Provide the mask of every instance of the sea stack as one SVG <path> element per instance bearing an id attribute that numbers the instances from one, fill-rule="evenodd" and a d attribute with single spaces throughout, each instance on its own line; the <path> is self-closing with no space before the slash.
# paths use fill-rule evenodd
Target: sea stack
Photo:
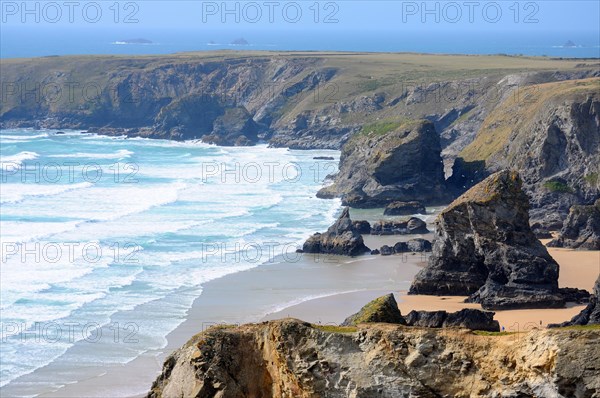
<path id="1" fill-rule="evenodd" d="M 350 218 L 349 212 L 349 208 L 346 207 L 336 222 L 324 233 L 317 233 L 311 236 L 303 245 L 302 251 L 306 253 L 318 253 L 354 256 L 370 252 L 369 248 L 365 246 L 362 236 L 358 231 Z"/>
<path id="2" fill-rule="evenodd" d="M 516 171 L 501 171 L 490 176 L 457 199 L 439 215 L 435 222 L 436 230 L 432 255 L 426 268 L 418 273 L 410 289 L 410 294 L 445 295 L 461 295 L 470 296 L 467 301 L 480 303 L 486 309 L 547 308 L 564 307 L 564 300 L 558 289 L 559 266 L 535 236 L 529 225 L 529 199 L 522 189 L 522 180 Z"/>
<path id="3" fill-rule="evenodd" d="M 424 204 L 440 203 L 446 200 L 448 196 L 446 192 L 439 135 L 432 122 L 425 120 L 418 120 L 371 126 L 365 126 L 361 132 L 352 136 L 342 149 L 339 172 L 335 177 L 333 184 L 320 190 L 317 196 L 323 198 L 341 197 L 342 203 L 353 207 L 368 208 L 384 206 L 394 201 L 418 201 Z"/>

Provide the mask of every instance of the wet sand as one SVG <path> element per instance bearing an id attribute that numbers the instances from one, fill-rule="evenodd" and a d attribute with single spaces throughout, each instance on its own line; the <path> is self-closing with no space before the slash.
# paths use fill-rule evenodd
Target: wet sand
<path id="1" fill-rule="evenodd" d="M 77 382 L 44 394 L 39 397 L 54 397 L 75 396 L 79 397 L 144 396 L 150 389 L 152 383 L 160 371 L 166 356 L 182 345 L 193 335 L 215 324 L 238 324 L 261 321 L 268 313 L 285 313 L 287 308 L 292 308 L 301 303 L 330 298 L 335 303 L 329 307 L 318 308 L 313 317 L 318 322 L 325 323 L 327 318 L 336 314 L 345 314 L 347 306 L 358 309 L 367 301 L 375 297 L 373 292 L 408 288 L 424 259 L 420 256 L 390 256 L 386 257 L 366 255 L 354 258 L 335 256 L 305 254 L 298 256 L 298 261 L 286 262 L 280 258 L 252 269 L 229 275 L 204 284 L 201 296 L 196 299 L 184 322 L 167 336 L 168 345 L 160 350 L 151 350 L 126 365 L 101 366 L 84 370 L 87 377 L 79 377 Z M 10 392 L 27 393 L 26 377 L 21 386 L 13 385 Z M 38 381 L 45 373 L 49 378 L 59 370 L 52 368 L 37 373 Z M 352 304 L 344 300 L 344 294 L 365 294 L 364 298 L 359 295 Z M 383 244 L 389 240 L 398 241 L 398 237 L 384 237 L 380 243 L 377 237 L 368 240 L 372 243 Z"/>
<path id="2" fill-rule="evenodd" d="M 282 257 L 250 270 L 228 275 L 204 284 L 201 296 L 197 298 L 182 324 L 167 336 L 168 343 L 163 349 L 149 351 L 128 364 L 115 366 L 102 366 L 86 370 L 89 377 L 40 396 L 45 397 L 77 396 L 82 397 L 131 396 L 144 396 L 159 372 L 166 356 L 186 342 L 193 335 L 215 324 L 237 324 L 289 317 L 293 317 L 320 324 L 338 324 L 369 301 L 384 294 L 394 292 L 403 315 L 412 310 L 441 310 L 456 311 L 462 308 L 481 308 L 476 304 L 465 304 L 462 297 L 410 296 L 406 294 L 415 274 L 426 264 L 428 254 L 412 254 L 385 256 L 372 256 L 367 254 L 356 258 L 318 255 L 300 255 L 297 261 L 283 261 Z M 548 249 L 560 265 L 560 286 L 578 287 L 590 290 L 600 270 L 600 251 L 588 252 L 563 249 Z M 495 318 L 509 331 L 520 331 L 538 327 L 541 319 L 542 326 L 567 320 L 580 311 L 583 305 L 561 309 L 504 311 L 497 311 Z M 365 236 L 365 244 L 372 249 L 417 237 L 432 238 L 431 234 L 404 236 Z M 352 218 L 372 221 L 379 218 L 374 210 L 353 210 Z M 432 215 L 427 215 L 427 222 L 433 221 Z"/>
<path id="3" fill-rule="evenodd" d="M 302 319 L 310 322 L 337 323 L 341 322 L 348 316 L 356 312 L 369 301 L 384 294 L 394 293 L 402 314 L 406 314 L 412 310 L 446 310 L 451 312 L 466 308 L 482 309 L 479 304 L 468 304 L 463 302 L 466 297 L 454 296 L 448 297 L 416 295 L 407 295 L 407 290 L 399 286 L 391 290 L 379 289 L 367 291 L 343 294 L 338 297 L 328 297 L 305 302 L 266 316 L 265 320 L 276 319 L 288 316 Z M 595 281 L 600 273 L 600 251 L 581 251 L 559 248 L 548 248 L 549 252 L 560 265 L 559 286 L 585 289 L 591 292 Z M 519 331 L 528 330 L 535 327 L 545 327 L 550 323 L 559 323 L 570 319 L 586 306 L 570 304 L 566 308 L 558 309 L 537 309 L 496 311 L 495 318 L 507 331 Z M 370 237 L 386 244 L 390 237 L 384 237 L 380 238 Z"/>

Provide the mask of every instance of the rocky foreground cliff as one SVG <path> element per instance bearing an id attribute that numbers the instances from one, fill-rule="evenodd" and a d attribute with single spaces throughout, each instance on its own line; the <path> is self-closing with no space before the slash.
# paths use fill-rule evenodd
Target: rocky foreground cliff
<path id="1" fill-rule="evenodd" d="M 291 319 L 259 324 L 214 328 L 195 336 L 166 360 L 162 372 L 153 385 L 148 398 L 187 397 L 210 398 L 268 398 L 348 397 L 431 398 L 447 397 L 462 398 L 491 397 L 593 398 L 600 397 L 600 329 L 569 329 L 535 330 L 527 334 L 483 335 L 460 329 L 437 330 L 386 324 L 365 324 L 354 327 L 322 327 Z"/>

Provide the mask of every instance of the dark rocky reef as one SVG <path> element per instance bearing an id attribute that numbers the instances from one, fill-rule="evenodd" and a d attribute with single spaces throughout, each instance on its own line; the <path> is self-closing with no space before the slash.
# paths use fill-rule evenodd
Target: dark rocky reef
<path id="1" fill-rule="evenodd" d="M 395 216 L 400 216 L 418 214 L 426 214 L 426 209 L 424 205 L 418 201 L 404 202 L 395 201 L 387 205 L 384 210 L 384 215 Z"/>
<path id="2" fill-rule="evenodd" d="M 388 256 L 394 254 L 394 248 L 391 247 L 387 245 L 383 245 L 379 250 L 379 254 L 380 254 L 383 256 Z"/>
<path id="3" fill-rule="evenodd" d="M 486 309 L 543 308 L 564 306 L 564 300 L 558 289 L 558 265 L 531 231 L 528 214 L 529 206 L 528 198 L 522 189 L 522 182 L 517 171 L 503 171 L 492 175 L 462 195 L 437 217 L 433 252 L 427 267 L 418 273 L 410 289 L 410 294 L 455 295 L 469 295 L 468 301 L 479 303 Z"/>
<path id="4" fill-rule="evenodd" d="M 440 154 L 439 136 L 435 130 L 433 123 L 421 120 L 375 127 L 366 127 L 359 133 L 353 136 L 343 147 L 340 162 L 339 173 L 335 176 L 333 184 L 320 190 L 317 196 L 324 198 L 341 197 L 344 204 L 356 207 L 376 207 L 386 205 L 393 201 L 420 201 L 424 203 L 439 203 L 448 198 L 445 189 L 443 166 Z"/>
<path id="5" fill-rule="evenodd" d="M 381 220 L 373 223 L 371 227 L 371 234 L 376 235 L 394 235 L 417 234 L 424 234 L 429 233 L 426 223 L 422 220 L 416 217 L 412 217 L 407 220 Z"/>
<path id="6" fill-rule="evenodd" d="M 362 234 L 370 234 L 371 232 L 371 226 L 369 222 L 365 220 L 356 220 L 358 221 L 353 221 L 353 225 L 354 227 L 357 231 L 358 232 Z"/>
<path id="7" fill-rule="evenodd" d="M 580 325 L 585 325 L 600 324 L 600 274 L 595 283 L 592 296 L 590 296 L 589 303 L 580 313 L 575 316 L 569 321 L 564 322 L 560 324 L 551 324 L 547 326 L 551 328 L 556 327 L 560 327 Z"/>
<path id="8" fill-rule="evenodd" d="M 411 239 L 405 242 L 399 242 L 394 245 L 394 247 L 390 247 L 386 245 L 382 246 L 380 250 L 381 255 L 385 253 L 389 255 L 393 253 L 397 254 L 414 252 L 412 253 L 430 252 L 432 247 L 431 242 L 426 239 L 417 238 L 415 239 Z"/>
<path id="9" fill-rule="evenodd" d="M 413 252 L 428 252 L 432 250 L 432 243 L 429 241 L 425 239 L 419 238 L 414 238 L 416 239 L 411 239 L 406 242 L 408 251 Z"/>
<path id="10" fill-rule="evenodd" d="M 577 249 L 600 250 L 600 198 L 592 205 L 578 205 L 572 206 L 568 216 L 557 238 L 547 244 L 551 247 L 565 247 Z"/>
<path id="11" fill-rule="evenodd" d="M 494 320 L 494 312 L 484 311 L 473 309 L 463 309 L 453 313 L 449 313 L 445 311 L 411 311 L 405 318 L 405 322 L 407 326 L 411 326 L 435 328 L 442 328 L 453 327 L 494 332 L 500 332 L 500 327 L 498 321 Z"/>
<path id="12" fill-rule="evenodd" d="M 375 323 L 379 322 L 397 324 L 405 324 L 405 321 L 401 314 L 393 294 L 391 293 L 373 300 L 364 306 L 362 308 L 359 312 L 347 318 L 343 321 L 342 326 L 351 326 L 363 323 Z"/>
<path id="13" fill-rule="evenodd" d="M 365 246 L 362 236 L 354 226 L 349 214 L 349 208 L 346 207 L 336 222 L 324 233 L 317 233 L 310 237 L 303 245 L 302 251 L 305 253 L 317 253 L 355 256 L 369 252 L 369 248 Z"/>

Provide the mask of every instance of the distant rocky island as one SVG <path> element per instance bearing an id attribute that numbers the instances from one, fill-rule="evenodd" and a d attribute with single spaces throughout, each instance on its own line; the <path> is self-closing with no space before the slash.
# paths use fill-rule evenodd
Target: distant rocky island
<path id="1" fill-rule="evenodd" d="M 563 47 L 568 48 L 574 48 L 579 46 L 577 45 L 573 42 L 574 41 L 569 40 L 564 44 L 563 43 Z"/>
<path id="2" fill-rule="evenodd" d="M 246 39 L 242 38 L 238 38 L 234 40 L 230 43 L 230 44 L 238 46 L 246 46 L 250 44 Z"/>
<path id="3" fill-rule="evenodd" d="M 150 40 L 142 38 L 134 38 L 136 39 L 132 39 L 120 40 L 116 41 L 116 44 L 152 44 L 154 43 Z"/>

